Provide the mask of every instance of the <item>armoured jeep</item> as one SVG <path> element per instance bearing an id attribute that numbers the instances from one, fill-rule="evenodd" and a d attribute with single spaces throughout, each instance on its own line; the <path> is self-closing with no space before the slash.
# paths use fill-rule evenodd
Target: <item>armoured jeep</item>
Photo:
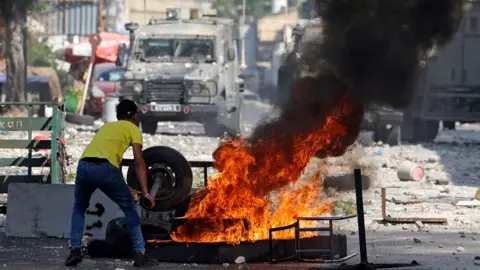
<path id="1" fill-rule="evenodd" d="M 140 111 L 139 116 L 141 128 L 144 133 L 155 134 L 158 121 L 194 121 L 202 123 L 208 136 L 221 136 L 226 132 L 235 135 L 241 132 L 241 121 L 243 82 L 238 76 L 240 71 L 237 58 L 236 33 L 233 20 L 216 17 L 215 13 L 189 19 L 179 19 L 171 9 L 165 19 L 151 20 L 149 24 L 140 26 L 135 23 L 126 23 L 126 28 L 130 33 L 131 45 L 128 50 L 125 65 L 128 69 L 125 73 L 120 92 L 121 97 L 132 99 L 139 104 Z M 116 65 L 124 65 L 123 61 L 124 57 L 120 55 Z"/>

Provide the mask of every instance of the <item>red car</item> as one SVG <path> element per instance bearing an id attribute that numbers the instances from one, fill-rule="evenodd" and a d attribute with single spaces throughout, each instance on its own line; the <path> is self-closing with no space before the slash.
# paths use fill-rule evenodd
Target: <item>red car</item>
<path id="1" fill-rule="evenodd" d="M 112 63 L 101 63 L 94 66 L 94 76 L 91 89 L 89 92 L 88 100 L 86 106 L 89 115 L 100 117 L 103 111 L 103 102 L 105 97 L 112 93 L 117 93 L 120 89 L 120 83 L 123 79 L 126 68 L 122 67 L 118 67 Z"/>

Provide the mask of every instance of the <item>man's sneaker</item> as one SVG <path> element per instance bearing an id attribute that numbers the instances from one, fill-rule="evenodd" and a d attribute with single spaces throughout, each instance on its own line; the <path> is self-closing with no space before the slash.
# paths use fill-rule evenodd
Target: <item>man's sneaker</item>
<path id="1" fill-rule="evenodd" d="M 157 264 L 158 262 L 152 258 L 144 254 L 139 252 L 135 252 L 134 257 L 134 261 L 133 266 L 137 267 L 148 266 L 152 266 Z"/>
<path id="2" fill-rule="evenodd" d="M 82 262 L 82 260 L 81 249 L 77 248 L 75 248 L 70 250 L 70 253 L 65 262 L 65 265 L 68 266 L 75 266 L 81 262 Z"/>

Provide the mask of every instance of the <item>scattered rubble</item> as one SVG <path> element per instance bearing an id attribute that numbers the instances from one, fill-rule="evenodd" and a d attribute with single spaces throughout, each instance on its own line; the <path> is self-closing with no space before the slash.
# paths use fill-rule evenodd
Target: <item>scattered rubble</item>
<path id="1" fill-rule="evenodd" d="M 246 263 L 246 261 L 245 257 L 241 256 L 240 256 L 236 258 L 235 261 L 236 264 L 242 264 Z"/>
<path id="2" fill-rule="evenodd" d="M 474 259 L 474 265 L 480 266 L 480 256 L 475 256 Z"/>
<path id="3" fill-rule="evenodd" d="M 425 226 L 424 225 L 421 221 L 417 220 L 415 223 L 416 226 L 420 229 L 421 229 Z"/>
<path id="4" fill-rule="evenodd" d="M 402 240 L 391 240 L 400 250 L 407 246 L 415 251 L 415 254 L 421 257 L 417 251 L 428 245 L 434 249 L 438 246 L 438 253 L 450 253 L 455 248 L 456 255 L 471 256 L 464 250 L 473 251 L 472 247 L 465 242 L 473 242 L 478 240 L 478 235 L 472 234 L 480 229 L 480 219 L 475 222 L 474 206 L 456 206 L 459 198 L 472 204 L 479 204 L 474 198 L 480 176 L 480 148 L 462 145 L 440 144 L 424 144 L 426 145 L 377 146 L 365 146 L 363 156 L 358 157 L 358 163 L 373 161 L 376 167 L 371 172 L 375 178 L 371 188 L 364 193 L 367 228 L 367 239 L 380 239 L 388 232 L 400 232 L 404 235 L 409 235 Z M 189 159 L 212 160 L 212 154 L 219 142 L 219 138 L 208 138 L 202 135 L 202 127 L 196 124 L 170 123 L 159 123 L 159 134 L 154 136 L 144 135 L 145 146 L 166 145 L 177 149 Z M 97 123 L 97 127 L 80 127 L 67 124 L 65 135 L 68 154 L 72 156 L 73 165 L 67 170 L 74 175 L 76 164 L 84 148 L 95 134 L 95 129 L 102 123 Z M 394 217 L 418 217 L 433 218 L 444 217 L 448 219 L 448 224 L 426 224 L 420 220 L 407 224 L 383 224 L 378 222 L 381 218 L 380 190 L 381 186 L 388 187 L 388 198 L 394 198 L 399 204 L 392 200 L 387 202 L 388 212 Z M 402 160 L 409 160 L 422 166 L 425 171 L 425 179 L 417 182 L 406 182 L 398 181 L 396 168 Z M 355 209 L 354 196 L 353 192 L 339 192 L 332 189 L 329 195 L 333 198 L 342 198 L 343 205 L 338 203 L 338 212 L 353 213 Z M 342 230 L 348 231 L 348 239 L 358 239 L 356 222 L 347 221 L 342 224 Z M 382 250 L 385 244 L 369 243 L 375 250 L 368 255 L 373 259 L 377 256 L 378 260 L 384 258 L 384 252 L 391 252 L 393 248 L 388 251 Z M 449 235 L 458 242 L 454 245 L 443 241 L 429 241 L 438 238 L 437 234 Z M 1 149 L 0 155 L 9 156 L 20 156 L 25 153 L 21 150 Z M 458 136 L 445 136 L 459 131 L 442 131 L 438 139 L 443 142 L 448 142 L 448 138 L 458 139 Z M 336 165 L 329 168 L 328 174 L 335 174 L 343 168 L 350 171 L 352 167 L 345 167 L 337 161 Z M 480 143 L 480 134 L 467 132 L 470 139 Z M 245 263 L 245 258 L 241 256 L 234 261 L 240 266 Z M 5 220 L 5 215 L 0 215 L 0 231 Z M 480 255 L 474 258 L 474 265 L 480 265 Z M 0 134 L 0 139 L 15 136 L 11 134 Z M 423 201 L 415 204 L 403 204 L 411 201 Z M 230 264 L 224 262 L 223 267 L 231 268 Z M 468 257 L 468 264 L 472 264 L 472 257 Z M 381 149 L 381 155 L 376 155 L 377 149 Z M 132 152 L 127 152 L 127 157 L 132 157 Z M 180 135 L 171 135 L 175 132 L 180 132 Z M 21 173 L 15 168 L 12 172 Z M 406 255 L 400 253 L 399 258 Z"/>

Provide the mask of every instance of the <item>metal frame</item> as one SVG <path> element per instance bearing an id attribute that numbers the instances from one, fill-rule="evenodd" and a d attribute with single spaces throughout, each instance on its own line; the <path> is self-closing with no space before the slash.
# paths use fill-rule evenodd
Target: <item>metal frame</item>
<path id="1" fill-rule="evenodd" d="M 421 265 L 417 262 L 413 261 L 410 263 L 399 263 L 377 264 L 368 263 L 364 214 L 363 193 L 361 171 L 360 169 L 354 169 L 354 175 L 356 199 L 357 213 L 358 214 L 344 217 L 301 217 L 297 219 L 297 222 L 291 225 L 278 228 L 270 229 L 270 248 L 269 252 L 270 258 L 270 263 L 280 262 L 279 260 L 273 261 L 272 259 L 271 232 L 277 230 L 283 230 L 295 227 L 296 229 L 295 239 L 296 243 L 296 251 L 294 255 L 280 261 L 285 261 L 292 260 L 317 263 L 337 263 L 345 261 L 356 256 L 356 253 L 347 256 L 338 260 L 334 260 L 330 249 L 320 250 L 300 250 L 298 245 L 299 231 L 330 231 L 330 238 L 332 233 L 333 221 L 351 218 L 356 216 L 358 224 L 359 247 L 360 255 L 360 263 L 355 265 L 346 265 L 340 266 L 337 268 L 352 269 L 368 269 L 414 267 Z M 329 228 L 304 228 L 302 230 L 298 224 L 300 220 L 329 220 Z M 330 260 L 301 260 L 298 255 L 305 254 L 324 254 L 330 252 Z M 321 269 L 319 268 L 311 268 L 314 269 Z"/>
<path id="2" fill-rule="evenodd" d="M 398 218 L 392 217 L 389 215 L 387 215 L 386 202 L 386 188 L 382 186 L 381 191 L 381 203 L 382 217 L 382 221 L 385 222 L 394 224 L 407 223 L 414 223 L 418 221 L 429 224 L 445 224 L 448 222 L 447 218 L 437 218 L 415 217 L 408 217 Z"/>
<path id="3" fill-rule="evenodd" d="M 61 183 L 61 172 L 60 163 L 57 155 L 60 148 L 59 143 L 62 136 L 62 131 L 65 115 L 63 105 L 64 104 L 57 99 L 52 102 L 1 102 L 0 106 L 27 106 L 28 117 L 0 117 L 0 131 L 27 131 L 28 135 L 28 140 L 0 140 L 0 148 L 13 149 L 28 149 L 28 158 L 18 157 L 0 158 L 0 167 L 14 166 L 21 167 L 27 167 L 28 171 L 27 176 L 16 176 L 2 175 L 0 178 L 0 192 L 8 193 L 8 187 L 3 185 L 13 182 L 32 183 L 46 183 L 47 175 L 40 176 L 32 175 L 32 167 L 42 167 L 48 164 L 50 168 L 51 184 L 57 184 Z M 40 106 L 42 109 L 50 105 L 52 106 L 52 117 L 33 117 L 33 106 Z M 33 140 L 32 136 L 33 131 L 51 131 L 51 137 L 50 141 L 37 141 Z M 50 148 L 52 158 L 43 157 L 34 159 L 32 153 L 34 149 L 40 149 L 43 148 Z"/>
<path id="4" fill-rule="evenodd" d="M 356 217 L 358 215 L 348 215 L 350 216 L 332 217 L 298 217 L 296 222 L 290 225 L 269 229 L 269 263 L 271 264 L 293 260 L 298 261 L 312 262 L 312 260 L 306 260 L 301 258 L 301 255 L 309 254 L 328 255 L 330 259 L 321 259 L 321 263 L 335 263 L 342 262 L 357 256 L 357 252 L 338 259 L 334 259 L 333 248 L 333 221 L 337 221 L 344 220 Z M 273 251 L 273 233 L 276 232 L 285 230 L 295 228 L 295 254 L 284 258 L 274 259 L 272 255 Z M 329 232 L 330 248 L 328 249 L 300 249 L 300 232 Z M 300 221 L 329 221 L 329 227 L 312 227 L 304 228 L 300 227 Z"/>

